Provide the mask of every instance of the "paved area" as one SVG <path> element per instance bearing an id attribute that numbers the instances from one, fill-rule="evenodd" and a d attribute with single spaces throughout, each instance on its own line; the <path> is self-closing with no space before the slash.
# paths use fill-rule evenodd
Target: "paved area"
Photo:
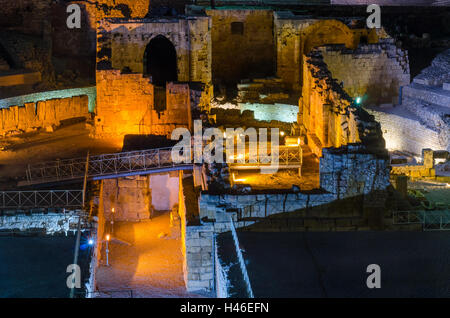
<path id="1" fill-rule="evenodd" d="M 167 212 L 148 220 L 134 223 L 130 222 L 119 222 L 114 224 L 114 232 L 112 241 L 110 245 L 110 267 L 100 266 L 97 272 L 97 284 L 100 291 L 112 291 L 112 293 L 103 293 L 98 296 L 103 297 L 130 297 L 132 291 L 132 297 L 203 297 L 209 295 L 203 294 L 194 294 L 186 292 L 183 276 L 183 261 L 180 231 L 170 227 L 169 213 Z M 102 260 L 105 260 L 105 248 L 102 252 Z"/>

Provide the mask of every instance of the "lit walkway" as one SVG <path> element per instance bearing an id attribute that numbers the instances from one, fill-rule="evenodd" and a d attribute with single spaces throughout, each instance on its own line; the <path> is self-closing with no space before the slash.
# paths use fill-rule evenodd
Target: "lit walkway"
<path id="1" fill-rule="evenodd" d="M 110 244 L 110 267 L 100 266 L 97 271 L 97 286 L 100 291 L 114 291 L 109 295 L 105 293 L 99 297 L 131 297 L 125 290 L 133 290 L 133 297 L 201 297 L 206 295 L 191 294 L 186 291 L 183 278 L 183 260 L 181 248 L 181 239 L 179 230 L 175 231 L 169 226 L 169 213 L 165 213 L 150 220 L 135 223 L 127 222 L 118 222 L 114 224 L 114 232 L 113 237 L 119 238 Z M 105 263 L 105 248 L 102 252 L 102 262 Z M 162 232 L 168 236 L 159 238 Z"/>

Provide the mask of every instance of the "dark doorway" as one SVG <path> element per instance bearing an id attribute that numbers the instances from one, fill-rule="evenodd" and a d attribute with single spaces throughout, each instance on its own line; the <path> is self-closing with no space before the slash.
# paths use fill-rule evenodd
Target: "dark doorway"
<path id="1" fill-rule="evenodd" d="M 151 40 L 149 44 L 147 45 L 144 56 L 144 74 L 152 76 L 152 83 L 157 86 L 165 86 L 167 82 L 173 82 L 177 81 L 177 59 L 175 47 L 166 37 L 159 35 Z"/>
<path id="2" fill-rule="evenodd" d="M 9 68 L 16 68 L 16 64 L 7 51 L 0 43 L 0 59 L 2 59 L 8 64 Z"/>

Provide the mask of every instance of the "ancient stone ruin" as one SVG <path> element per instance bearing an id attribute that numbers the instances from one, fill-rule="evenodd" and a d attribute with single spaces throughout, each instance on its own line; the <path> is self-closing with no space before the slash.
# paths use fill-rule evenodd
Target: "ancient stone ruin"
<path id="1" fill-rule="evenodd" d="M 180 1 L 170 6 L 171 1 L 47 1 L 9 3 L 5 8 L 5 31 L 0 31 L 0 91 L 1 179 L 5 186 L 0 216 L 0 230 L 21 232 L 32 227 L 50 235 L 89 232 L 93 246 L 86 289 L 86 297 L 104 297 L 105 291 L 127 284 L 149 297 L 147 287 L 160 285 L 149 273 L 169 282 L 175 296 L 187 296 L 201 292 L 216 296 L 223 287 L 217 279 L 222 266 L 218 256 L 217 235 L 239 231 L 305 232 L 422 230 L 427 224 L 399 220 L 400 213 L 428 209 L 432 203 L 420 203 L 407 192 L 411 182 L 425 182 L 446 188 L 449 182 L 450 70 L 450 50 L 443 51 L 411 81 L 410 55 L 390 29 L 367 27 L 364 17 L 355 17 L 340 7 L 325 17 L 319 5 L 307 11 L 307 4 L 261 5 L 214 5 L 207 1 Z M 47 17 L 46 12 L 61 13 L 69 3 L 81 6 L 83 28 L 71 31 L 65 28 L 63 19 Z M 48 204 L 53 188 L 69 185 L 82 189 L 82 197 L 69 191 Z M 181 151 L 185 161 L 174 160 L 181 140 L 189 145 Z M 40 15 L 28 21 L 24 3 Z M 24 22 L 18 26 L 11 16 L 20 11 Z M 208 149 L 218 160 L 210 162 L 204 158 Z M 160 263 L 181 265 L 165 271 Z M 112 252 L 112 267 L 108 267 L 110 248 Z M 24 36 L 13 41 L 14 32 Z M 248 281 L 246 270 L 242 270 L 244 281 Z M 224 147 L 216 151 L 219 139 Z M 236 257 L 242 263 L 239 246 Z M 148 256 L 149 246 L 156 256 Z M 76 215 L 84 222 L 73 222 Z M 121 269 L 131 265 L 130 273 Z"/>

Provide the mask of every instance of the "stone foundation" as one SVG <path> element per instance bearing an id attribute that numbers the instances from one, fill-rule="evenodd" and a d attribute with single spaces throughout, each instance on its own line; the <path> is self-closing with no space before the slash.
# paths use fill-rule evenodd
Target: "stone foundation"
<path id="1" fill-rule="evenodd" d="M 214 267 L 213 260 L 214 256 L 213 247 L 214 226 L 186 226 L 185 243 L 186 248 L 185 253 L 184 275 L 187 289 L 189 291 L 202 290 L 200 289 L 212 290 L 214 287 Z"/>
<path id="2" fill-rule="evenodd" d="M 432 149 L 423 149 L 423 163 L 414 165 L 392 165 L 391 175 L 405 175 L 414 178 L 424 178 L 435 177 L 436 173 L 434 166 L 434 157 Z"/>
<path id="3" fill-rule="evenodd" d="M 66 212 L 54 213 L 33 213 L 29 215 L 22 214 L 10 215 L 4 215 L 0 216 L 0 232 L 10 232 L 14 233 L 27 232 L 33 232 L 45 235 L 49 235 L 62 234 L 67 235 L 71 233 L 75 234 L 78 227 L 79 211 L 71 211 L 67 210 Z M 86 229 L 86 224 L 82 220 L 82 229 Z"/>

